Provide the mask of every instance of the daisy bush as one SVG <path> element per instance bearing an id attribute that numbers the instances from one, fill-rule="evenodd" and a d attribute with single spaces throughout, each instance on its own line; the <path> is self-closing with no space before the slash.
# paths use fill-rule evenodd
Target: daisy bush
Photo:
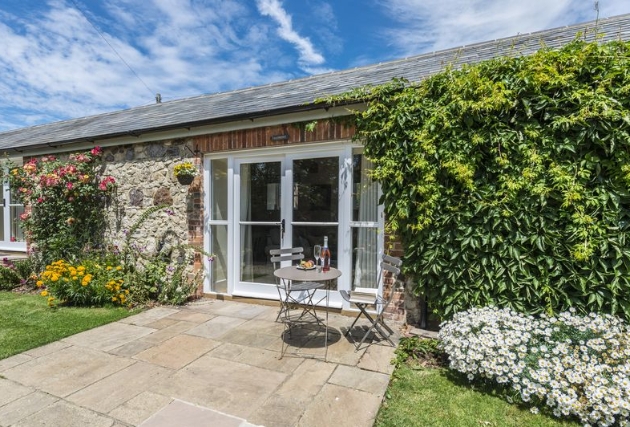
<path id="1" fill-rule="evenodd" d="M 612 426 L 630 426 L 630 332 L 627 324 L 614 316 L 595 314 L 580 317 L 572 310 L 553 316 L 544 315 L 537 317 L 521 314 L 509 309 L 486 307 L 472 309 L 458 313 L 451 320 L 444 323 L 439 334 L 441 348 L 449 356 L 450 368 L 467 375 L 469 381 L 490 381 L 500 385 L 513 396 L 531 405 L 532 412 L 538 412 L 538 406 L 546 407 L 557 417 L 577 416 L 584 425 Z"/>
<path id="2" fill-rule="evenodd" d="M 94 260 L 88 259 L 76 264 L 62 260 L 58 260 L 46 266 L 44 271 L 39 275 L 39 279 L 36 284 L 41 290 L 41 295 L 48 298 L 48 305 L 52 307 L 61 304 L 83 306 L 101 306 L 107 303 L 118 305 L 125 305 L 130 294 L 123 277 L 123 268 L 119 265 L 106 263 L 101 260 Z"/>

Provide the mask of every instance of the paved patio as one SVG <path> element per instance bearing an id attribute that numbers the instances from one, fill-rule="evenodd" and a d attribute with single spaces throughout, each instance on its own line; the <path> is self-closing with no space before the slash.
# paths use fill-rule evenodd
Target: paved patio
<path id="1" fill-rule="evenodd" d="M 394 349 L 385 342 L 373 344 L 356 352 L 352 342 L 342 335 L 353 320 L 349 317 L 330 313 L 331 332 L 327 360 L 323 361 L 324 351 L 322 334 L 292 334 L 285 358 L 280 359 L 282 325 L 275 322 L 278 307 L 205 299 L 183 307 L 158 307 L 120 321 L 87 331 L 0 361 L 0 426 L 122 427 L 211 426 L 215 427 L 262 426 L 372 426 L 390 378 Z"/>

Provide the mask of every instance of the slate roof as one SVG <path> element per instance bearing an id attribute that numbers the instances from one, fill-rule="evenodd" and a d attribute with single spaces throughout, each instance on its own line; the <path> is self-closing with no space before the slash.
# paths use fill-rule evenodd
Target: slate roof
<path id="1" fill-rule="evenodd" d="M 311 105 L 315 99 L 335 94 L 339 94 L 361 86 L 382 84 L 396 77 L 402 77 L 412 81 L 418 81 L 441 70 L 448 64 L 458 65 L 483 61 L 501 55 L 527 55 L 539 50 L 542 45 L 553 48 L 561 47 L 575 38 L 578 33 L 583 33 L 588 41 L 595 39 L 595 21 L 489 41 L 388 62 L 256 87 L 194 97 L 25 128 L 0 133 L 0 150 L 25 149 L 49 145 L 53 146 L 130 135 L 136 136 L 150 132 L 198 126 L 273 115 L 322 107 Z M 603 35 L 600 41 L 621 40 L 630 40 L 630 14 L 599 20 L 596 31 Z"/>

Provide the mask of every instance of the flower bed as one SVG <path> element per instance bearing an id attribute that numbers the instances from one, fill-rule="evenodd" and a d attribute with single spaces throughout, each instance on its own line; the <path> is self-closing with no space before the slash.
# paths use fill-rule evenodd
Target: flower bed
<path id="1" fill-rule="evenodd" d="M 538 405 L 546 405 L 556 417 L 577 416 L 584 425 L 610 426 L 614 424 L 622 426 L 630 425 L 630 332 L 626 324 L 613 316 L 592 314 L 578 317 L 573 311 L 561 313 L 556 317 L 543 316 L 537 317 L 520 314 L 508 309 L 485 307 L 460 312 L 443 324 L 439 335 L 441 348 L 448 354 L 451 368 L 467 375 L 469 380 L 490 380 L 503 386 L 516 398 L 532 404 L 532 412 L 538 412 Z"/>

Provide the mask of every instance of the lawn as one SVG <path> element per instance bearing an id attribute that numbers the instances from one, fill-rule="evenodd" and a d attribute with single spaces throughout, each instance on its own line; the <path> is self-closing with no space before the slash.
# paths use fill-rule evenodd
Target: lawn
<path id="1" fill-rule="evenodd" d="M 382 405 L 375 423 L 375 427 L 412 426 L 451 427 L 467 427 L 471 426 L 488 427 L 558 427 L 562 426 L 569 427 L 580 426 L 576 423 L 563 421 L 542 414 L 534 415 L 526 408 L 510 404 L 504 400 L 483 390 L 474 390 L 468 385 L 466 380 L 451 374 L 445 368 L 436 368 L 414 367 L 408 364 L 404 364 L 397 369 L 388 389 L 387 396 Z"/>
<path id="2" fill-rule="evenodd" d="M 46 298 L 36 295 L 30 295 L 7 292 L 0 292 L 0 359 L 28 350 L 95 327 L 121 319 L 137 312 L 119 307 L 91 308 L 63 307 L 52 309 L 48 307 Z"/>

